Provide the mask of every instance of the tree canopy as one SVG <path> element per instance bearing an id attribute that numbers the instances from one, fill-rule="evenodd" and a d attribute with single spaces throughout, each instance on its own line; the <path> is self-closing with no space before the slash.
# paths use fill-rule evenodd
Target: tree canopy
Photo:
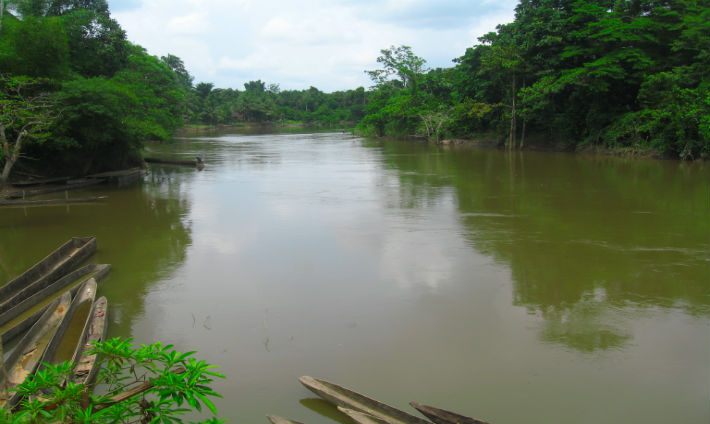
<path id="1" fill-rule="evenodd" d="M 382 49 L 377 61 L 381 68 L 365 71 L 373 82 L 373 87 L 326 93 L 313 86 L 302 90 L 284 90 L 277 84 L 259 80 L 244 82 L 243 89 L 217 88 L 210 82 L 195 82 L 181 59 L 171 54 L 158 58 L 126 40 L 126 33 L 110 15 L 106 0 L 7 0 L 0 23 L 0 74 L 5 82 L 26 78 L 42 80 L 43 93 L 23 100 L 52 98 L 53 120 L 21 141 L 16 160 L 7 153 L 0 156 L 0 166 L 23 166 L 22 156 L 32 157 L 34 166 L 60 173 L 72 168 L 88 172 L 124 167 L 140 160 L 140 151 L 147 140 L 169 140 L 173 131 L 185 123 L 215 125 L 239 122 L 284 124 L 288 121 L 342 127 L 355 125 L 362 134 L 438 139 L 492 137 L 509 148 L 522 148 L 531 144 L 554 143 L 571 149 L 586 145 L 656 150 L 686 160 L 710 155 L 710 6 L 707 0 L 519 0 L 514 20 L 481 37 L 447 68 L 427 69 L 426 61 L 405 44 Z M 22 132 L 18 122 L 5 119 L 6 146 Z M 0 86 L 0 98 L 6 106 L 20 101 L 7 83 Z M 27 104 L 26 111 L 39 110 L 51 103 L 42 103 L 43 107 Z"/>

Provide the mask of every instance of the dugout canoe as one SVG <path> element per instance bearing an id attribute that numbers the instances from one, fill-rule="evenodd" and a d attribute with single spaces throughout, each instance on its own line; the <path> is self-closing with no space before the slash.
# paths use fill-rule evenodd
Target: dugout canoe
<path id="1" fill-rule="evenodd" d="M 70 293 L 66 293 L 59 298 L 55 300 L 51 305 L 21 340 L 5 362 L 7 375 L 0 374 L 0 408 L 4 407 L 8 409 L 14 406 L 21 399 L 19 393 L 10 391 L 23 382 L 27 377 L 35 372 L 47 348 L 53 341 L 70 307 L 71 299 Z"/>
<path id="2" fill-rule="evenodd" d="M 466 416 L 442 409 L 430 406 L 424 405 L 414 402 L 410 402 L 410 405 L 429 418 L 434 424 L 488 424 L 487 422 L 479 420 Z"/>
<path id="3" fill-rule="evenodd" d="M 302 423 L 282 417 L 276 415 L 268 414 L 266 416 L 269 421 L 273 424 L 302 424 Z"/>
<path id="4" fill-rule="evenodd" d="M 53 199 L 31 200 L 0 200 L 0 207 L 20 207 L 43 206 L 52 206 L 68 204 L 91 203 L 109 198 L 106 196 L 93 196 L 95 197 L 75 198 L 59 198 Z"/>
<path id="5" fill-rule="evenodd" d="M 200 168 L 204 167 L 204 162 L 201 157 L 196 157 L 195 160 L 186 160 L 172 159 L 149 157 L 144 158 L 144 160 L 147 163 L 161 164 Z"/>
<path id="6" fill-rule="evenodd" d="M 0 316 L 0 340 L 5 343 L 28 329 L 46 309 L 52 300 L 60 296 L 65 292 L 70 292 L 72 296 L 76 295 L 81 285 L 90 278 L 94 278 L 99 283 L 112 267 L 108 264 L 89 264 L 74 271 L 24 301 L 20 304 Z"/>
<path id="7" fill-rule="evenodd" d="M 97 244 L 95 237 L 74 237 L 65 243 L 29 269 L 0 288 L 0 313 L 4 313 L 13 306 L 49 285 L 71 271 L 96 250 Z"/>
<path id="8" fill-rule="evenodd" d="M 349 417 L 353 421 L 358 424 L 388 424 L 387 421 L 381 419 L 369 414 L 351 409 L 338 406 L 337 409 L 341 412 Z"/>
<path id="9" fill-rule="evenodd" d="M 337 406 L 365 413 L 373 416 L 389 424 L 431 424 L 430 422 L 351 390 L 336 384 L 308 376 L 299 377 L 299 380 L 305 387 L 314 393 Z"/>
<path id="10" fill-rule="evenodd" d="M 87 328 L 83 333 L 83 337 L 79 344 L 77 351 L 72 361 L 76 365 L 73 371 L 72 381 L 77 384 L 83 384 L 87 387 L 92 383 L 97 371 L 97 355 L 89 352 L 92 347 L 92 342 L 101 342 L 106 340 L 108 307 L 106 297 L 101 296 L 94 304 L 91 313 L 87 322 Z"/>
<path id="11" fill-rule="evenodd" d="M 29 190 L 21 189 L 17 189 L 5 194 L 4 199 L 24 199 L 40 195 L 58 192 L 74 190 L 80 189 L 103 183 L 107 180 L 96 178 L 92 179 L 81 179 L 69 180 L 67 184 L 42 186 L 42 187 Z"/>
<path id="12" fill-rule="evenodd" d="M 75 270 L 55 281 L 28 297 L 23 297 L 17 296 L 2 305 L 4 308 L 0 309 L 0 327 L 12 320 L 31 308 L 39 304 L 45 299 L 55 294 L 66 287 L 85 282 L 90 278 L 101 279 L 110 269 L 110 265 L 106 264 L 89 264 Z"/>
<path id="13" fill-rule="evenodd" d="M 72 361 L 76 355 L 81 346 L 81 342 L 85 337 L 85 331 L 88 331 L 88 321 L 90 320 L 97 289 L 97 283 L 95 279 L 91 278 L 82 284 L 78 292 L 72 301 L 64 319 L 57 329 L 55 336 L 47 347 L 42 357 L 40 369 L 45 368 L 44 364 L 58 365 L 66 361 Z"/>

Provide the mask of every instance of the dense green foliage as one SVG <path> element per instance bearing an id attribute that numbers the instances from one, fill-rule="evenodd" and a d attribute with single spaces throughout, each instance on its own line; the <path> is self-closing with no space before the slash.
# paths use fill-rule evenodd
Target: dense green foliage
<path id="1" fill-rule="evenodd" d="M 131 340 L 116 339 L 95 343 L 92 351 L 98 355 L 100 369 L 96 383 L 103 394 L 90 394 L 86 385 L 72 383 L 73 365 L 68 362 L 55 366 L 48 364 L 18 387 L 17 391 L 23 395 L 23 399 L 13 413 L 0 408 L 0 424 L 43 423 L 111 423 L 142 422 L 181 423 L 183 415 L 192 410 L 201 411 L 206 406 L 213 416 L 203 423 L 218 424 L 217 411 L 209 397 L 221 397 L 210 386 L 215 378 L 225 377 L 210 370 L 216 366 L 195 359 L 192 352 L 181 353 L 173 350 L 171 345 L 163 346 L 160 342 L 135 348 L 130 345 Z"/>
<path id="2" fill-rule="evenodd" d="M 573 148 L 585 145 L 655 150 L 684 159 L 708 157 L 710 150 L 710 11 L 709 0 L 520 0 L 514 21 L 480 38 L 451 68 L 426 70 L 424 59 L 415 55 L 409 46 L 395 46 L 381 50 L 380 69 L 366 71 L 375 85 L 369 90 L 362 88 L 325 94 L 313 86 L 306 90 L 281 90 L 278 84 L 268 85 L 260 80 L 244 83 L 244 90 L 215 88 L 209 81 L 195 84 L 180 58 L 170 55 L 158 58 L 126 40 L 126 34 L 110 16 L 106 0 L 7 0 L 0 31 L 0 101 L 20 121 L 3 120 L 0 187 L 15 164 L 60 173 L 79 169 L 83 173 L 124 167 L 139 161 L 141 148 L 146 140 L 168 140 L 175 129 L 184 123 L 214 125 L 240 122 L 285 124 L 293 122 L 342 127 L 356 125 L 363 134 L 431 139 L 493 137 L 509 148 L 522 148 L 532 143 L 552 143 Z M 55 113 L 45 113 L 35 131 L 22 132 L 19 122 L 32 122 L 33 99 L 41 99 L 43 111 L 51 103 Z M 18 84 L 34 90 L 12 91 Z M 23 162 L 21 156 L 34 159 Z"/>
<path id="3" fill-rule="evenodd" d="M 176 128 L 183 124 L 186 94 L 181 74 L 166 60 L 149 55 L 144 49 L 127 41 L 123 29 L 110 17 L 106 0 L 20 0 L 7 3 L 0 35 L 0 75 L 5 83 L 0 86 L 0 103 L 14 105 L 13 113 L 27 121 L 36 109 L 34 99 L 51 98 L 53 113 L 46 113 L 42 120 L 41 131 L 23 132 L 18 120 L 5 122 L 2 152 L 0 158 L 3 169 L 15 165 L 10 153 L 15 152 L 31 161 L 18 161 L 17 165 L 35 173 L 83 173 L 121 168 L 139 162 L 142 145 L 146 140 L 168 140 Z M 13 90 L 17 85 L 34 89 Z M 3 180 L 8 177 L 3 171 Z"/>
<path id="4" fill-rule="evenodd" d="M 408 84 L 402 76 L 416 73 L 408 63 L 420 63 L 420 59 L 403 47 L 382 50 L 382 70 L 368 72 L 376 84 L 362 128 L 366 132 L 395 135 L 433 135 L 453 137 L 469 137 L 486 132 L 495 134 L 511 148 L 525 145 L 526 132 L 548 140 L 564 141 L 571 146 L 590 143 L 614 147 L 653 148 L 683 158 L 705 157 L 709 154 L 710 132 L 710 9 L 707 0 L 677 0 L 665 1 L 641 0 L 521 0 L 516 9 L 516 20 L 478 39 L 482 43 L 468 49 L 452 69 L 419 70 L 419 84 Z M 399 75 L 399 79 L 389 80 L 382 76 Z M 408 57 L 390 60 L 403 53 Z"/>
<path id="5" fill-rule="evenodd" d="M 277 84 L 272 84 L 267 87 L 261 80 L 245 82 L 243 91 L 232 89 L 213 89 L 212 83 L 199 83 L 189 94 L 187 117 L 189 122 L 214 125 L 242 122 L 264 123 L 268 122 L 281 123 L 285 121 L 295 121 L 332 126 L 346 122 L 355 123 L 364 116 L 365 90 L 361 87 L 354 90 L 325 93 L 314 87 L 304 90 L 281 90 Z"/>

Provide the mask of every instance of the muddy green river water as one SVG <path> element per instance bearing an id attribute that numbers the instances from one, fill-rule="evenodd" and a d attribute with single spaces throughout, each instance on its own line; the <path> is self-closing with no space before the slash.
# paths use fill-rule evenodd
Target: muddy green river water
<path id="1" fill-rule="evenodd" d="M 177 139 L 174 144 L 151 146 L 151 156 L 205 157 L 205 170 L 151 165 L 143 181 L 124 187 L 99 187 L 71 193 L 71 197 L 105 193 L 109 199 L 97 204 L 0 209 L 0 282 L 14 277 L 73 236 L 96 235 L 99 249 L 89 260 L 114 266 L 97 291 L 109 299 L 109 336 L 133 337 L 139 344 L 160 340 L 219 365 L 228 378 L 214 386 L 225 397 L 216 401 L 221 417 L 240 423 L 266 423 L 265 414 L 272 413 L 308 423 L 348 422 L 297 383 L 297 376 L 310 375 L 342 384 L 406 410 L 409 400 L 437 406 L 496 423 L 708 423 L 710 419 L 710 165 L 553 153 L 441 148 L 417 143 L 370 140 L 339 133 L 259 135 L 229 134 Z"/>

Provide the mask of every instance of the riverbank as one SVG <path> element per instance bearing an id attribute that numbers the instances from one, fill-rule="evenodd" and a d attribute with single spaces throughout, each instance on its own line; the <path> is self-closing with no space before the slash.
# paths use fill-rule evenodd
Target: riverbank
<path id="1" fill-rule="evenodd" d="M 296 133 L 305 132 L 339 131 L 344 132 L 348 131 L 352 132 L 356 123 L 352 122 L 341 122 L 336 124 L 326 123 L 309 123 L 297 121 L 286 121 L 282 122 L 244 122 L 229 124 L 219 124 L 215 125 L 195 124 L 187 125 L 177 129 L 174 133 L 175 137 L 198 136 L 221 134 L 227 131 L 233 131 L 243 133 L 275 133 L 292 132 Z"/>
<path id="2" fill-rule="evenodd" d="M 535 137 L 527 140 L 522 148 L 518 148 L 514 150 L 525 151 L 564 152 L 580 154 L 606 155 L 611 156 L 644 159 L 669 160 L 681 160 L 676 156 L 653 148 L 641 146 L 627 146 L 611 147 L 595 144 L 581 144 L 571 143 L 559 140 L 549 140 L 539 137 Z M 475 138 L 451 138 L 431 142 L 441 146 L 457 148 L 466 147 L 497 149 L 505 149 L 505 139 L 489 134 L 485 134 Z M 694 160 L 706 161 L 710 158 L 695 158 Z"/>

